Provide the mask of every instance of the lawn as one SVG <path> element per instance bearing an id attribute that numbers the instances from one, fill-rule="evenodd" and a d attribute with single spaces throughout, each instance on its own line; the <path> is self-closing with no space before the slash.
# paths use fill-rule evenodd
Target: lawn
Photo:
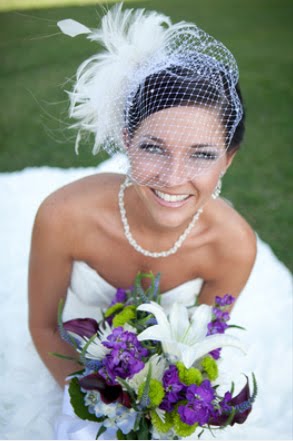
<path id="1" fill-rule="evenodd" d="M 175 20 L 185 19 L 193 21 L 226 44 L 231 49 L 239 63 L 241 83 L 247 110 L 247 132 L 245 142 L 224 180 L 223 193 L 246 218 L 261 236 L 271 244 L 276 254 L 292 268 L 292 236 L 290 232 L 290 222 L 292 218 L 292 186 L 291 182 L 292 156 L 291 149 L 292 137 L 292 2 L 288 0 L 247 0 L 242 2 L 233 0 L 160 0 L 131 2 L 131 5 L 157 9 L 169 15 Z M 96 45 L 87 41 L 83 36 L 72 39 L 59 34 L 56 23 L 59 19 L 72 17 L 91 27 L 95 26 L 102 12 L 100 6 L 89 5 L 81 7 L 69 7 L 0 13 L 1 98 L 2 110 L 0 117 L 0 171 L 20 170 L 25 167 L 46 165 L 62 167 L 82 167 L 95 165 L 102 157 L 92 157 L 89 145 L 83 147 L 77 157 L 74 152 L 74 133 L 68 129 L 69 122 L 66 116 L 68 104 L 65 89 L 70 89 L 70 82 L 79 63 L 98 49 Z"/>
<path id="2" fill-rule="evenodd" d="M 0 11 L 4 11 L 19 10 L 47 8 L 68 6 L 74 6 L 72 5 L 83 6 L 89 4 L 93 4 L 104 3 L 100 0 L 0 0 Z M 108 3 L 115 2 L 115 0 L 108 0 Z"/>

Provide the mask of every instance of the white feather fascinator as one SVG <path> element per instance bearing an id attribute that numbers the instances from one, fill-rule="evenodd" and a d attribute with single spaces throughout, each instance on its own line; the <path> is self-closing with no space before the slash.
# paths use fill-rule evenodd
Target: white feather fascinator
<path id="1" fill-rule="evenodd" d="M 164 47 L 167 35 L 166 28 L 172 26 L 169 18 L 161 14 L 154 12 L 145 13 L 144 9 L 122 11 L 122 4 L 117 4 L 102 19 L 100 29 L 91 30 L 85 26 L 71 19 L 59 21 L 58 26 L 64 34 L 74 37 L 80 34 L 86 34 L 89 40 L 99 42 L 106 50 L 92 56 L 81 64 L 77 71 L 76 82 L 73 91 L 69 93 L 70 99 L 70 116 L 78 121 L 74 126 L 83 131 L 89 131 L 95 133 L 95 144 L 93 148 L 93 153 L 97 153 L 101 146 L 112 146 L 121 147 L 121 129 L 124 125 L 124 109 L 128 87 L 128 82 L 136 69 L 141 66 L 159 49 Z"/>
<path id="2" fill-rule="evenodd" d="M 91 29 L 71 19 L 59 21 L 58 25 L 63 33 L 72 37 L 85 33 L 88 39 L 103 46 L 104 50 L 94 55 L 82 63 L 77 71 L 76 80 L 73 90 L 69 92 L 70 100 L 70 116 L 77 121 L 73 126 L 79 130 L 76 146 L 77 147 L 83 131 L 94 133 L 95 139 L 93 153 L 97 153 L 101 147 L 110 153 L 124 151 L 123 130 L 129 124 L 127 120 L 132 102 L 140 86 L 147 77 L 159 71 L 175 66 L 192 71 L 192 76 L 208 77 L 219 90 L 229 87 L 229 94 L 233 96 L 235 110 L 239 113 L 236 123 L 241 115 L 241 106 L 234 89 L 238 79 L 238 71 L 235 59 L 225 46 L 191 23 L 183 22 L 172 24 L 169 17 L 153 11 L 127 9 L 123 11 L 121 3 L 111 8 L 102 19 L 99 29 Z M 223 70 L 226 84 L 223 84 Z"/>

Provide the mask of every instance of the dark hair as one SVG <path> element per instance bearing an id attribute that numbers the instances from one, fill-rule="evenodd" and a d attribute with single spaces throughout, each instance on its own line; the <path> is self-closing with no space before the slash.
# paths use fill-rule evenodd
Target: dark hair
<path id="1" fill-rule="evenodd" d="M 230 89 L 227 77 L 223 71 L 220 75 L 221 81 L 221 89 L 214 80 L 209 80 L 202 75 L 196 75 L 188 69 L 176 66 L 172 66 L 157 73 L 148 76 L 138 89 L 133 98 L 129 98 L 128 109 L 126 116 L 126 126 L 131 139 L 142 121 L 149 116 L 154 113 L 167 108 L 179 106 L 202 106 L 223 107 L 222 120 L 223 124 L 227 129 L 227 136 L 229 132 L 234 127 L 237 116 L 235 105 L 232 101 Z M 243 109 L 243 115 L 236 128 L 231 139 L 227 151 L 238 150 L 243 139 L 245 130 L 245 114 L 241 90 L 238 82 L 235 89 Z M 223 106 L 223 97 L 225 101 L 225 106 Z"/>

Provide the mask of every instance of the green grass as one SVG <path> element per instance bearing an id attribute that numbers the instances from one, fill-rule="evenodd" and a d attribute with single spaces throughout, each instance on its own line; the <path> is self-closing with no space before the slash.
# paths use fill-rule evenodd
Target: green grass
<path id="1" fill-rule="evenodd" d="M 233 0 L 158 0 L 131 4 L 157 9 L 168 14 L 175 20 L 185 19 L 193 21 L 226 44 L 236 56 L 240 68 L 242 89 L 247 109 L 247 132 L 245 142 L 225 179 L 223 192 L 263 238 L 269 242 L 278 256 L 292 269 L 292 236 L 290 232 L 292 193 L 291 177 L 292 161 L 291 145 L 292 135 L 292 29 L 292 2 L 288 0 L 247 0 L 242 2 Z M 95 44 L 88 42 L 83 36 L 73 39 L 57 34 L 56 21 L 63 18 L 74 18 L 89 26 L 95 26 L 101 11 L 98 6 L 88 6 L 31 11 L 24 14 L 12 12 L 0 14 L 0 54 L 1 58 L 0 79 L 2 112 L 0 118 L 0 171 L 18 170 L 25 167 L 46 165 L 64 167 L 92 166 L 101 159 L 90 155 L 90 146 L 82 148 L 78 157 L 74 152 L 74 133 L 68 130 L 68 122 L 66 115 L 68 105 L 64 87 L 70 88 L 70 84 L 64 85 L 66 79 L 72 78 L 79 63 L 96 50 Z"/>
<path id="2" fill-rule="evenodd" d="M 35 9 L 54 7 L 72 6 L 73 5 L 82 6 L 88 4 L 96 4 L 103 2 L 100 0 L 0 0 L 0 11 L 5 11 L 30 9 L 37 8 Z M 108 3 L 115 2 L 115 0 L 108 0 Z"/>

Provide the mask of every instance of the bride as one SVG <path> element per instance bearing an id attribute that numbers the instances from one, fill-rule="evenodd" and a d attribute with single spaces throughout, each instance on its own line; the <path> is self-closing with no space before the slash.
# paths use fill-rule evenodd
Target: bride
<path id="1" fill-rule="evenodd" d="M 103 53 L 93 56 L 79 67 L 74 88 L 70 95 L 70 114 L 76 121 L 75 126 L 78 130 L 77 146 L 84 132 L 92 132 L 95 137 L 94 153 L 102 147 L 114 156 L 95 173 L 62 187 L 48 196 L 38 209 L 33 228 L 29 267 L 29 327 L 34 344 L 42 360 L 61 388 L 65 387 L 63 412 L 47 424 L 55 425 L 56 437 L 60 439 L 81 439 L 95 433 L 97 428 L 74 417 L 67 395 L 66 378 L 79 367 L 73 362 L 52 357 L 51 352 L 75 356 L 75 351 L 59 337 L 57 330 L 57 309 L 60 299 L 66 297 L 64 320 L 79 317 L 98 317 L 99 311 L 110 304 L 117 287 L 129 288 L 139 270 L 161 273 L 162 303 L 167 308 L 174 300 L 190 306 L 198 299 L 199 303 L 212 304 L 216 295 L 231 294 L 237 299 L 231 313 L 232 321 L 247 328 L 240 337 L 248 344 L 248 354 L 244 357 L 224 349 L 223 354 L 223 368 L 227 382 L 234 378 L 240 384 L 242 380 L 241 372 L 256 372 L 260 392 L 253 410 L 245 425 L 228 429 L 216 437 L 226 439 L 290 439 L 291 393 L 290 322 L 292 287 L 291 275 L 228 201 L 220 198 L 221 180 L 236 157 L 244 135 L 245 114 L 239 85 L 237 64 L 232 54 L 220 43 L 192 24 L 182 22 L 172 25 L 168 17 L 154 12 L 124 10 L 116 6 L 103 17 L 100 29 L 91 30 L 73 20 L 64 20 L 58 24 L 64 33 L 73 36 L 84 33 L 92 40 L 102 43 L 106 49 Z M 45 382 L 46 404 L 48 408 L 61 393 L 52 387 L 53 381 L 48 378 Z M 31 371 L 30 388 L 37 388 Z"/>

